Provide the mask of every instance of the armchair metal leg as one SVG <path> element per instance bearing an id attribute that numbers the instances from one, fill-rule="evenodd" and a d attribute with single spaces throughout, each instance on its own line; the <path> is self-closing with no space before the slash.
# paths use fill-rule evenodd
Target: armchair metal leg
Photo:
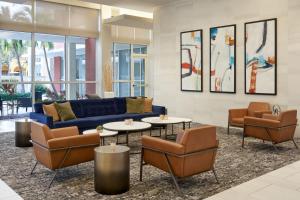
<path id="1" fill-rule="evenodd" d="M 219 182 L 215 169 L 213 168 L 212 170 L 216 180 L 219 185 Z"/>
<path id="2" fill-rule="evenodd" d="M 141 153 L 140 166 L 140 181 L 142 181 L 143 165 L 143 156 L 144 150 L 142 147 Z"/>
<path id="3" fill-rule="evenodd" d="M 181 196 L 184 196 L 182 192 L 179 187 L 178 183 L 176 179 L 172 168 L 169 160 L 167 154 L 164 154 L 167 162 L 168 168 L 174 183 L 177 191 Z"/>
<path id="4" fill-rule="evenodd" d="M 298 146 L 295 141 L 293 137 L 292 139 L 292 143 L 293 142 L 297 150 L 298 148 L 299 150 Z"/>
<path id="5" fill-rule="evenodd" d="M 230 125 L 228 121 L 227 133 L 229 136 L 230 126 Z"/>
<path id="6" fill-rule="evenodd" d="M 38 163 L 38 162 L 37 160 L 33 167 L 30 174 L 32 175 Z"/>
<path id="7" fill-rule="evenodd" d="M 245 137 L 243 132 L 242 139 L 242 148 L 244 148 L 244 143 Z"/>
<path id="8" fill-rule="evenodd" d="M 69 153 L 71 150 L 72 149 L 67 149 L 66 153 L 65 153 L 64 157 L 60 163 L 58 169 L 55 170 L 55 173 L 52 179 L 51 180 L 51 181 L 48 186 L 48 188 L 50 188 L 54 180 L 57 175 L 58 171 L 63 165 L 66 159 L 69 154 Z"/>
<path id="9" fill-rule="evenodd" d="M 58 170 L 55 170 L 54 176 L 52 178 L 48 186 L 48 190 L 50 188 L 56 176 L 57 176 Z"/>

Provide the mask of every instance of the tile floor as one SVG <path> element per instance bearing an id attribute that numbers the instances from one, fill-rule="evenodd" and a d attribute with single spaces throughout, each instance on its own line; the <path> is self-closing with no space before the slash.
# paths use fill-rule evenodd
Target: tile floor
<path id="1" fill-rule="evenodd" d="M 0 120 L 0 135 L 1 133 L 14 132 L 15 130 L 15 125 L 14 121 L 16 121 L 12 119 L 10 120 Z"/>
<path id="2" fill-rule="evenodd" d="M 229 189 L 208 198 L 205 200 L 300 200 L 300 160 L 294 163 L 281 168 L 244 183 L 235 187 Z"/>
<path id="3" fill-rule="evenodd" d="M 21 200 L 24 198 L 22 198 L 15 192 L 4 182 L 0 179 L 0 200 Z"/>

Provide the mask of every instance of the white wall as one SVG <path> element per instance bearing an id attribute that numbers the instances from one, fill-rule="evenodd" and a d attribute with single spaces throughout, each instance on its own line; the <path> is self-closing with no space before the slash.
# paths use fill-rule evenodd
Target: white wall
<path id="1" fill-rule="evenodd" d="M 299 61 L 300 55 L 300 0 L 239 0 L 180 0 L 156 9 L 154 13 L 154 18 L 153 41 L 150 56 L 152 73 L 152 93 L 155 100 L 155 104 L 165 105 L 168 109 L 170 115 L 187 117 L 191 117 L 194 121 L 222 126 L 227 126 L 228 109 L 233 108 L 246 107 L 250 101 L 267 101 L 272 103 L 281 105 L 284 109 L 293 108 L 298 108 L 300 120 L 300 65 Z M 244 22 L 260 20 L 269 18 L 277 18 L 278 28 L 277 34 L 278 66 L 277 70 L 278 78 L 278 96 L 250 95 L 244 95 Z M 215 26 L 228 25 L 231 24 L 237 24 L 237 89 L 237 94 L 217 94 L 209 92 L 209 28 Z M 203 93 L 185 92 L 180 91 L 180 32 L 194 29 L 203 29 L 203 57 L 204 70 L 203 87 Z"/>

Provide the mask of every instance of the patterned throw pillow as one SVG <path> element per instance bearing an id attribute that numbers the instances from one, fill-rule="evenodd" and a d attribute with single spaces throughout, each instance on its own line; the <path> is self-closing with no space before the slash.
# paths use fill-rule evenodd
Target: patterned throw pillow
<path id="1" fill-rule="evenodd" d="M 131 98 L 126 98 L 126 103 L 127 113 L 144 113 L 144 99 L 140 98 L 135 99 Z"/>
<path id="2" fill-rule="evenodd" d="M 59 121 L 60 119 L 55 106 L 54 103 L 48 105 L 44 104 L 43 106 L 43 110 L 44 114 L 53 118 L 53 122 Z"/>
<path id="3" fill-rule="evenodd" d="M 59 115 L 61 120 L 64 121 L 73 120 L 71 119 L 76 119 L 76 117 L 71 107 L 70 102 L 58 103 L 55 102 L 54 104 L 58 114 Z"/>

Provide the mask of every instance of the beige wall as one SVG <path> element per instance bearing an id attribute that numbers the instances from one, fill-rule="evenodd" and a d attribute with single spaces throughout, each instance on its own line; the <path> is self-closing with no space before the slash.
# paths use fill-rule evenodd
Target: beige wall
<path id="1" fill-rule="evenodd" d="M 155 103 L 167 106 L 170 115 L 189 117 L 198 122 L 223 126 L 227 126 L 227 113 L 229 108 L 246 107 L 250 101 L 267 101 L 272 103 L 281 105 L 283 109 L 294 108 L 300 108 L 300 89 L 298 89 L 300 82 L 300 66 L 299 62 L 300 54 L 300 0 L 228 0 L 182 0 L 156 9 L 154 13 L 154 24 L 152 50 L 150 54 L 152 74 L 152 94 L 155 100 Z M 278 38 L 277 42 L 278 54 L 278 96 L 244 95 L 244 22 L 260 20 L 270 18 L 278 18 Z M 209 28 L 215 26 L 237 24 L 237 94 L 215 94 L 209 92 Z M 203 80 L 204 90 L 202 93 L 180 92 L 180 32 L 194 29 L 203 29 L 203 51 L 204 76 Z"/>

